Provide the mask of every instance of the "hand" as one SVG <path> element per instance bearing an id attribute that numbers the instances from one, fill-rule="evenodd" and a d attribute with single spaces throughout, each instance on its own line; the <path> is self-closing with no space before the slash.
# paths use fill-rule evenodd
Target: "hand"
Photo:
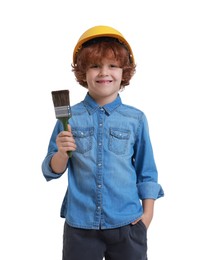
<path id="1" fill-rule="evenodd" d="M 56 139 L 56 143 L 58 148 L 58 152 L 65 155 L 67 152 L 68 151 L 72 151 L 76 150 L 75 138 L 74 140 L 71 130 L 71 126 L 69 124 L 68 126 L 68 131 L 63 131 L 59 133 Z"/>
<path id="2" fill-rule="evenodd" d="M 138 224 L 137 223 L 141 220 L 143 222 L 147 229 L 148 229 L 150 224 L 152 220 L 152 217 L 148 215 L 144 214 L 143 214 L 141 218 L 138 219 L 133 222 L 132 221 L 132 225 Z"/>

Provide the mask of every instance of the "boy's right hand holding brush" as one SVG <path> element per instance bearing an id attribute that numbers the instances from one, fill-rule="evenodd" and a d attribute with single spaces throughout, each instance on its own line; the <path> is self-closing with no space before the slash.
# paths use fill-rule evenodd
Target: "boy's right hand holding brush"
<path id="1" fill-rule="evenodd" d="M 63 173 L 65 170 L 67 166 L 68 158 L 72 156 L 72 152 L 76 149 L 75 141 L 72 135 L 71 128 L 71 127 L 68 123 L 72 115 L 70 105 L 69 90 L 60 90 L 56 91 L 52 91 L 52 96 L 55 112 L 56 118 L 62 122 L 63 127 L 64 131 L 60 132 L 57 137 L 56 139 L 56 143 L 58 148 L 58 152 L 54 155 L 51 161 L 51 166 L 54 172 L 59 173 Z"/>
<path id="2" fill-rule="evenodd" d="M 76 146 L 74 138 L 73 138 L 70 125 L 68 125 L 68 131 L 63 131 L 59 133 L 56 139 L 56 142 L 58 149 L 57 153 L 52 157 L 51 162 L 51 167 L 55 173 L 59 173 L 59 174 L 63 173 L 66 169 L 67 167 L 67 163 L 69 158 L 68 153 L 68 151 L 74 151 L 76 150 Z"/>

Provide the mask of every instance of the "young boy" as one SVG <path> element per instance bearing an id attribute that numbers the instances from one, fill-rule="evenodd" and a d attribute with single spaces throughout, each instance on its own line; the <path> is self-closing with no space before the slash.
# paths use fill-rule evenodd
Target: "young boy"
<path id="1" fill-rule="evenodd" d="M 154 201 L 165 194 L 158 182 L 158 176 L 149 135 L 147 120 L 143 112 L 134 107 L 123 104 L 119 95 L 119 91 L 128 85 L 135 72 L 135 63 L 131 47 L 122 34 L 114 28 L 107 26 L 95 26 L 84 32 L 74 48 L 72 68 L 78 83 L 88 89 L 85 99 L 71 108 L 72 116 L 69 121 L 68 131 L 64 131 L 61 122 L 57 120 L 50 141 L 47 154 L 42 164 L 42 171 L 47 181 L 61 177 L 64 172 L 68 171 L 68 187 L 61 207 L 61 217 L 65 218 L 63 241 L 63 260 L 99 260 L 104 258 L 108 260 L 147 260 L 147 231 L 153 216 Z M 72 157 L 68 158 L 67 151 L 72 151 Z"/>

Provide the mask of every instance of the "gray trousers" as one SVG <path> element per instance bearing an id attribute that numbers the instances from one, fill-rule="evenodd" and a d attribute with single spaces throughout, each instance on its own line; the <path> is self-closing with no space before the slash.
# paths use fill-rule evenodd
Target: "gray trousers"
<path id="1" fill-rule="evenodd" d="M 84 229 L 74 228 L 70 226 L 65 222 L 64 228 L 63 241 L 63 251 L 62 260 L 103 260 L 103 258 L 106 260 L 147 260 L 147 231 L 144 223 L 140 220 L 137 224 L 133 225 L 129 225 L 118 228 L 113 229 L 99 230 Z"/>

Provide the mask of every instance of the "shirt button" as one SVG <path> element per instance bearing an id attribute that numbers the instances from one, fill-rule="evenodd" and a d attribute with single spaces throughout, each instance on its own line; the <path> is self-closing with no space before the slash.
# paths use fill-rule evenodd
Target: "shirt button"
<path id="1" fill-rule="evenodd" d="M 99 125 L 101 128 L 103 124 L 101 123 Z"/>
<path id="2" fill-rule="evenodd" d="M 96 208 L 99 210 L 102 208 L 99 206 Z"/>
<path id="3" fill-rule="evenodd" d="M 100 163 L 98 164 L 99 168 L 102 164 Z"/>
<path id="4" fill-rule="evenodd" d="M 103 186 L 99 185 L 98 184 L 98 188 L 101 188 Z"/>

